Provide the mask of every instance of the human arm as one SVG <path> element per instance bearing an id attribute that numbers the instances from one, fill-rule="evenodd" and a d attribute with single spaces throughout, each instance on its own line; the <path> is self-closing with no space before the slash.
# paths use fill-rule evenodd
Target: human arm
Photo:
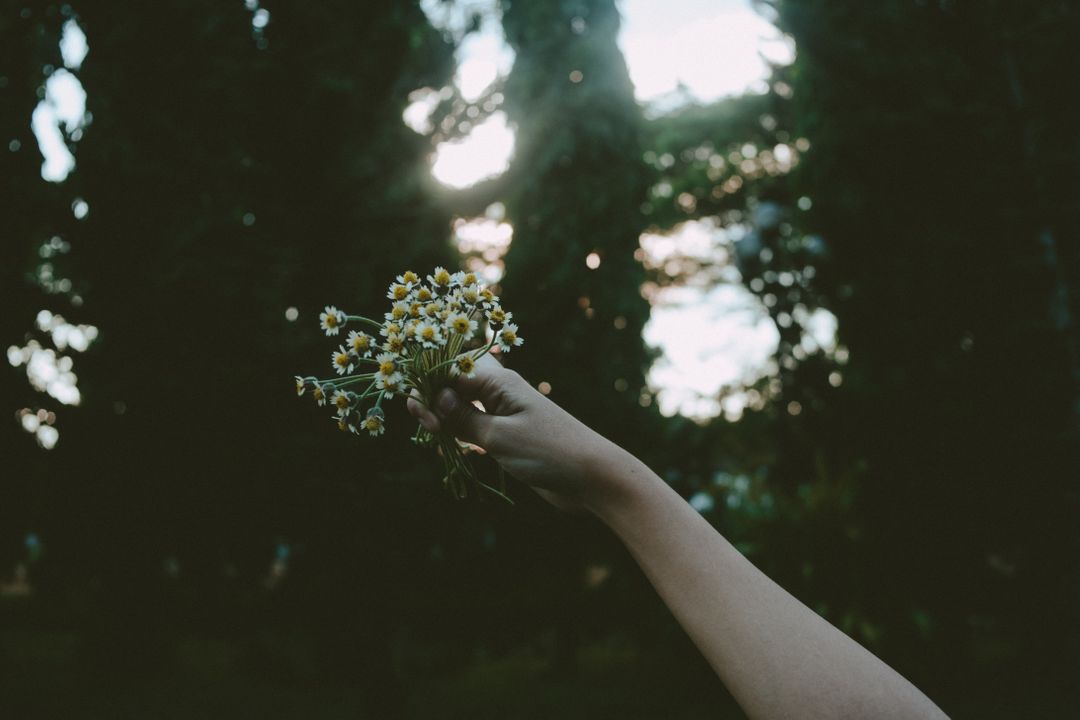
<path id="1" fill-rule="evenodd" d="M 751 718 L 937 718 L 946 717 L 925 695 L 879 659 L 817 615 L 758 570 L 662 480 L 638 460 L 585 426 L 492 359 L 484 358 L 475 378 L 458 381 L 459 394 L 445 391 L 438 397 L 433 413 L 410 400 L 410 409 L 430 431 L 443 427 L 487 450 L 509 473 L 532 486 L 561 507 L 584 507 L 608 525 L 628 548 L 670 610 L 745 711 Z M 480 399 L 486 412 L 477 409 L 464 400 Z"/>

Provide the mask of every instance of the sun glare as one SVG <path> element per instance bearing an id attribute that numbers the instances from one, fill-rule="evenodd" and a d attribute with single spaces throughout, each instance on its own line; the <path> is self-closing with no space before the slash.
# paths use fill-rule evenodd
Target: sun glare
<path id="1" fill-rule="evenodd" d="M 515 139 L 514 134 L 509 127 L 505 113 L 497 110 L 489 119 L 479 124 L 463 139 L 445 142 L 438 145 L 434 158 L 432 173 L 439 182 L 454 188 L 463 188 L 485 179 L 499 175 L 507 169 L 513 152 Z"/>

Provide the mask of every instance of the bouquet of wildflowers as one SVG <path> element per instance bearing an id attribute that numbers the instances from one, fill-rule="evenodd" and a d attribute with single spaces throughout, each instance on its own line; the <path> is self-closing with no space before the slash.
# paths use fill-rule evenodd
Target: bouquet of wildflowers
<path id="1" fill-rule="evenodd" d="M 510 312 L 503 311 L 498 298 L 471 273 L 452 273 L 439 266 L 424 282 L 411 270 L 399 275 L 386 292 L 391 305 L 382 322 L 361 316 L 350 315 L 330 305 L 320 314 L 320 323 L 327 336 L 339 336 L 345 327 L 352 325 L 343 344 L 331 353 L 331 364 L 337 376 L 327 379 L 296 376 L 297 395 L 310 391 L 318 406 L 332 406 L 339 430 L 379 437 L 385 430 L 384 400 L 410 394 L 430 408 L 438 392 L 458 376 L 473 377 L 477 360 L 497 346 L 502 353 L 522 344 Z M 470 488 L 484 488 L 506 499 L 500 475 L 500 488 L 480 482 L 465 453 L 471 448 L 446 431 L 433 435 L 418 425 L 413 442 L 437 448 L 445 463 L 444 485 L 458 498 L 466 497 Z"/>

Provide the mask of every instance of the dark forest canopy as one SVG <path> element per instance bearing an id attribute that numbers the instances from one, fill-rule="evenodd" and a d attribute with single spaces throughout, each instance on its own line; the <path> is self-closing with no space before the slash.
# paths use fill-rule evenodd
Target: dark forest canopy
<path id="1" fill-rule="evenodd" d="M 169 0 L 151 3 L 4 2 L 0 8 L 1 343 L 55 347 L 34 320 L 42 309 L 97 328 L 98 338 L 74 359 L 82 403 L 68 408 L 27 383 L 26 367 L 5 366 L 0 385 L 5 413 L 53 411 L 61 441 L 45 451 L 16 417 L 0 425 L 0 584 L 22 566 L 35 588 L 31 598 L 0 594 L 1 695 L 31 715 L 67 714 L 81 694 L 88 716 L 107 716 L 111 687 L 143 715 L 188 701 L 161 677 L 210 678 L 229 687 L 211 711 L 266 688 L 251 678 L 275 677 L 266 714 L 319 706 L 313 687 L 372 717 L 481 715 L 500 701 L 511 717 L 553 716 L 573 705 L 585 716 L 710 717 L 732 705 L 614 540 L 585 519 L 558 516 L 516 486 L 517 507 L 453 501 L 438 491 L 438 462 L 409 445 L 410 422 L 395 405 L 387 436 L 371 442 L 337 434 L 321 412 L 293 398 L 290 377 L 323 360 L 329 348 L 313 320 L 326 303 L 380 313 L 385 283 L 402 270 L 459 265 L 451 224 L 501 202 L 514 229 L 502 291 L 529 342 L 510 364 L 562 404 L 645 459 L 682 493 L 715 499 L 706 516 L 784 587 L 885 659 L 958 716 L 1048 715 L 1074 704 L 1080 629 L 1080 536 L 1077 529 L 1080 429 L 1080 244 L 1077 240 L 1080 152 L 1066 100 L 1080 15 L 1072 3 L 775 0 L 762 8 L 798 46 L 795 63 L 774 69 L 769 90 L 645 117 L 616 41 L 620 18 L 614 0 L 497 4 L 515 60 L 511 73 L 474 103 L 449 90 L 423 135 L 401 122 L 413 90 L 451 86 L 456 36 L 433 27 L 417 2 L 230 3 Z M 761 400 L 736 421 L 661 417 L 644 379 L 655 354 L 641 339 L 650 310 L 642 283 L 681 284 L 703 268 L 686 263 L 679 273 L 642 265 L 638 237 L 702 219 L 749 231 L 734 248 L 742 283 L 762 300 L 779 335 L 774 374 L 751 388 Z M 78 165 L 63 183 L 45 183 L 30 120 L 48 74 L 64 65 L 57 43 L 67 20 L 84 29 L 92 50 L 75 73 L 87 92 L 87 127 L 65 137 Z M 517 148 L 507 173 L 462 190 L 443 189 L 430 176 L 434 144 L 498 109 L 515 125 Z M 802 348 L 798 308 L 835 313 L 844 354 Z M 792 170 L 725 161 L 748 145 L 757 153 L 788 147 Z M 252 28 L 254 6 L 269 11 L 269 25 Z M 71 286 L 45 283 L 42 267 Z"/>

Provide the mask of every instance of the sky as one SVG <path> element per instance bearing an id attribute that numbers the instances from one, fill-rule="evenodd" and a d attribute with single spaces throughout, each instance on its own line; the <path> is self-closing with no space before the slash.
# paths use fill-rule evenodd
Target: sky
<path id="1" fill-rule="evenodd" d="M 753 10 L 746 0 L 618 0 L 623 20 L 618 42 L 626 59 L 637 99 L 643 102 L 658 102 L 676 91 L 681 83 L 691 96 L 700 101 L 707 102 L 752 89 L 761 90 L 768 71 L 763 55 L 772 61 L 786 63 L 793 59 L 794 46 L 766 19 Z"/>
<path id="2" fill-rule="evenodd" d="M 638 101 L 652 114 L 672 108 L 688 99 L 706 102 L 751 90 L 761 91 L 769 70 L 764 58 L 781 63 L 792 61 L 795 46 L 744 0 L 618 0 L 622 21 L 617 41 L 625 57 Z M 511 71 L 514 54 L 505 41 L 494 0 L 460 0 L 453 9 L 436 0 L 422 0 L 421 4 L 433 23 L 456 37 L 464 30 L 467 13 L 479 12 L 483 19 L 479 30 L 462 38 L 456 54 L 458 66 L 454 82 L 466 101 L 476 100 L 496 78 Z M 433 176 L 448 186 L 460 188 L 504 172 L 513 153 L 513 133 L 503 113 L 497 112 L 464 140 L 441 144 L 434 158 Z M 405 122 L 418 131 L 424 131 L 437 96 L 433 92 L 420 94 L 405 112 Z"/>

